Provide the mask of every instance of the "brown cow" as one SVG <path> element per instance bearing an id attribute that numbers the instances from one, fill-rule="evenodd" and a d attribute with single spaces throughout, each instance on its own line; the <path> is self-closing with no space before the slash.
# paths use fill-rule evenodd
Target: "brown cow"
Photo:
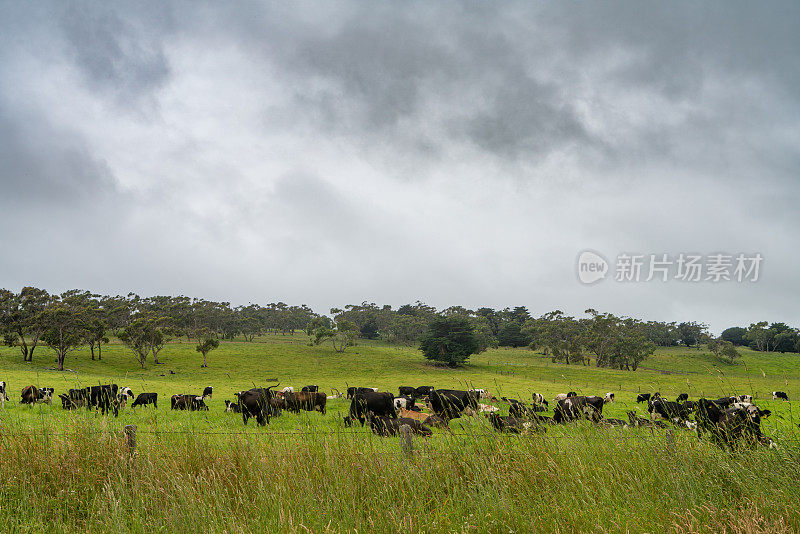
<path id="1" fill-rule="evenodd" d="M 312 411 L 319 410 L 324 416 L 326 413 L 327 395 L 323 392 L 298 392 L 300 393 L 285 392 L 283 399 L 287 411 L 298 413 L 302 410 L 307 411 Z"/>
<path id="2" fill-rule="evenodd" d="M 30 385 L 23 388 L 21 394 L 22 399 L 21 402 L 23 404 L 33 404 L 38 401 L 41 397 L 41 393 L 37 387 L 33 385 Z"/>

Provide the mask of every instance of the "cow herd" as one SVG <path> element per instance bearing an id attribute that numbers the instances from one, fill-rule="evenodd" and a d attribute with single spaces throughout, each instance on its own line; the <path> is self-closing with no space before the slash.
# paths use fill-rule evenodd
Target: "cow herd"
<path id="1" fill-rule="evenodd" d="M 431 386 L 400 386 L 397 395 L 371 387 L 347 387 L 346 398 L 350 403 L 348 414 L 342 418 L 345 426 L 368 424 L 373 432 L 382 436 L 394 436 L 405 424 L 413 433 L 423 436 L 431 436 L 433 427 L 452 432 L 448 422 L 463 415 L 474 416 L 483 413 L 492 427 L 500 432 L 521 433 L 544 431 L 547 425 L 560 425 L 579 420 L 588 420 L 602 427 L 675 427 L 695 430 L 700 438 L 706 436 L 721 446 L 734 447 L 744 441 L 774 446 L 773 442 L 761 432 L 761 422 L 772 413 L 756 407 L 750 394 L 710 399 L 689 400 L 688 394 L 679 394 L 673 402 L 656 393 L 640 393 L 635 399 L 637 403 L 647 403 L 648 418 L 639 417 L 633 410 L 627 412 L 628 421 L 603 417 L 603 406 L 615 402 L 615 394 L 610 392 L 602 396 L 580 395 L 573 391 L 555 396 L 552 402 L 552 415 L 547 414 L 551 404 L 541 393 L 532 393 L 531 402 L 501 397 L 502 403 L 508 406 L 508 416 L 501 415 L 499 406 L 479 401 L 499 401 L 485 389 L 442 389 Z M 298 414 L 302 411 L 317 411 L 326 415 L 328 399 L 342 397 L 338 395 L 329 397 L 314 384 L 296 390 L 291 385 L 275 392 L 275 386 L 258 387 L 234 393 L 236 401 L 225 400 L 225 411 L 241 414 L 245 426 L 252 416 L 261 427 L 285 411 Z M 157 409 L 158 393 L 141 393 L 135 397 L 131 388 L 111 384 L 99 385 L 69 390 L 59 396 L 63 409 L 93 408 L 103 414 L 112 413 L 117 416 L 120 409 L 133 397 L 132 407 L 152 405 Z M 210 409 L 204 400 L 213 398 L 213 386 L 207 386 L 201 394 L 175 394 L 170 397 L 170 409 L 194 411 Z M 21 390 L 21 404 L 51 403 L 55 392 L 54 388 L 29 385 Z M 9 401 L 7 383 L 0 380 L 0 402 Z M 790 400 L 785 392 L 775 391 L 772 395 L 773 400 Z"/>

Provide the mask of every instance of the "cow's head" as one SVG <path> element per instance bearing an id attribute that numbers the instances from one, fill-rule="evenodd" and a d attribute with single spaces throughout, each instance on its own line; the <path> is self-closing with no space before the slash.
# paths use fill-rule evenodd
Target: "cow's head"
<path id="1" fill-rule="evenodd" d="M 605 394 L 603 401 L 604 404 L 609 403 L 614 403 L 615 394 L 611 392 L 609 392 Z"/>

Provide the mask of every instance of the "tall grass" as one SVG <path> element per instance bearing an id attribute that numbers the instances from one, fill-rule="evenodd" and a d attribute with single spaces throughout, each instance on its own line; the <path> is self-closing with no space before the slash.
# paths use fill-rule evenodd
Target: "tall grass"
<path id="1" fill-rule="evenodd" d="M 639 431 L 609 431 L 581 424 L 569 426 L 569 432 L 519 436 L 499 435 L 478 428 L 429 440 L 416 439 L 412 456 L 403 455 L 396 438 L 379 438 L 365 432 L 282 434 L 204 435 L 191 432 L 155 436 L 142 432 L 135 456 L 131 456 L 118 426 L 78 421 L 72 432 L 55 435 L 6 432 L 0 440 L 0 527 L 6 532 L 344 532 L 717 532 L 795 532 L 800 530 L 800 449 L 790 441 L 777 451 L 759 448 L 728 453 L 685 432 L 669 443 L 662 434 Z"/>

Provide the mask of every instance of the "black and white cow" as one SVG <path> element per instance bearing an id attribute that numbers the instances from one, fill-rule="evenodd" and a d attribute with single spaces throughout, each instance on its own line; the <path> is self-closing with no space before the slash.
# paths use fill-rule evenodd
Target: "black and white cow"
<path id="1" fill-rule="evenodd" d="M 534 405 L 540 405 L 549 406 L 548 402 L 542 394 L 538 393 L 533 393 L 532 396 L 532 400 Z"/>
<path id="2" fill-rule="evenodd" d="M 225 411 L 229 413 L 241 413 L 241 409 L 240 405 L 234 402 L 228 401 L 230 400 L 225 400 Z"/>
<path id="3" fill-rule="evenodd" d="M 213 387 L 211 386 L 206 386 L 203 391 L 202 396 L 205 400 L 206 396 L 209 400 L 213 400 Z"/>
<path id="4" fill-rule="evenodd" d="M 5 381 L 0 381 L 0 406 L 4 408 L 5 401 L 9 399 L 7 393 L 7 385 Z"/>
<path id="5" fill-rule="evenodd" d="M 710 434 L 715 442 L 723 447 L 735 448 L 742 441 L 754 443 L 756 442 L 773 447 L 774 443 L 761 433 L 761 421 L 772 413 L 768 410 L 762 410 L 750 403 L 731 403 L 726 406 L 721 405 L 714 401 L 699 398 L 696 417 L 698 437 L 702 437 L 704 432 Z"/>
<path id="6" fill-rule="evenodd" d="M 772 394 L 772 399 L 775 400 L 779 400 L 789 401 L 788 396 L 786 392 L 780 391 L 773 391 Z"/>
<path id="7" fill-rule="evenodd" d="M 134 400 L 134 395 L 131 389 L 127 387 L 120 388 L 117 396 L 117 400 L 120 406 L 121 407 L 125 407 L 129 398 Z"/>
<path id="8" fill-rule="evenodd" d="M 604 397 L 604 403 L 614 403 L 615 401 L 615 394 L 611 392 L 607 392 Z"/>
<path id="9" fill-rule="evenodd" d="M 495 412 L 488 415 L 488 417 L 490 422 L 495 430 L 502 432 L 506 432 L 519 434 L 532 429 L 538 429 L 538 424 L 530 419 L 511 416 L 501 416 Z"/>
<path id="10" fill-rule="evenodd" d="M 659 397 L 653 400 L 648 403 L 648 412 L 653 416 L 657 414 L 663 419 L 671 421 L 675 423 L 682 423 L 688 419 L 696 404 L 689 401 L 682 403 L 667 401 Z"/>
<path id="11" fill-rule="evenodd" d="M 154 392 L 150 392 L 146 393 L 140 393 L 136 398 L 132 404 L 131 408 L 138 406 L 142 406 L 152 404 L 157 409 L 157 402 L 158 394 Z"/>
<path id="12" fill-rule="evenodd" d="M 555 407 L 553 420 L 557 423 L 561 423 L 586 418 L 598 423 L 602 418 L 602 411 L 604 403 L 604 398 L 597 396 L 576 396 L 559 400 Z"/>
<path id="13" fill-rule="evenodd" d="M 407 396 L 394 397 L 394 405 L 396 410 L 404 409 L 408 410 L 417 411 L 415 404 L 415 398 Z"/>
<path id="14" fill-rule="evenodd" d="M 571 392 L 559 394 L 554 398 L 554 403 L 558 404 L 557 403 L 568 398 L 575 397 L 577 396 L 577 392 L 572 391 Z"/>

